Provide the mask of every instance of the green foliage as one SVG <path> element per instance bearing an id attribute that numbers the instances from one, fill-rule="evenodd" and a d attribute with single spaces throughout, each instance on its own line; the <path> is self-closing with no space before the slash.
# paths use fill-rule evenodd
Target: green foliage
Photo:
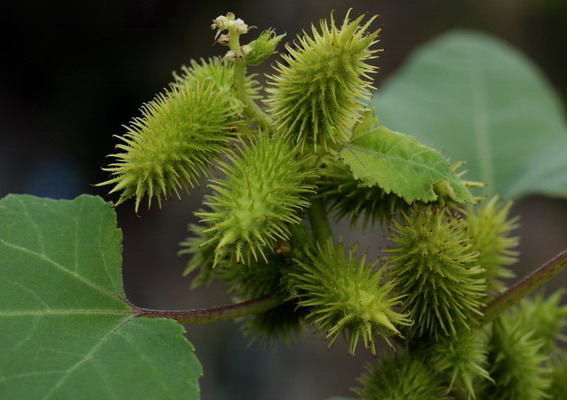
<path id="1" fill-rule="evenodd" d="M 318 184 L 320 193 L 330 207 L 329 211 L 334 211 L 338 219 L 347 218 L 354 227 L 361 219 L 364 227 L 373 225 L 377 222 L 386 225 L 401 211 L 407 211 L 411 206 L 401 198 L 391 193 L 387 194 L 378 186 L 366 184 L 355 179 L 347 166 L 340 162 L 330 161 L 322 170 Z"/>
<path id="2" fill-rule="evenodd" d="M 467 161 L 469 179 L 486 183 L 485 195 L 499 194 L 505 198 L 518 198 L 537 193 L 563 197 L 567 195 L 567 158 L 564 153 L 567 146 L 567 125 L 562 102 L 537 66 L 531 61 L 498 39 L 474 32 L 451 32 L 417 49 L 402 68 L 382 87 L 370 104 L 378 110 L 381 122 L 393 129 L 416 135 L 426 143 L 443 150 L 454 159 Z"/>
<path id="3" fill-rule="evenodd" d="M 363 25 L 364 14 L 351 21 L 348 14 L 340 27 L 336 26 L 332 13 L 330 23 L 325 20 L 321 20 L 320 31 L 312 26 L 312 36 L 305 34 L 298 36 L 295 46 L 286 46 L 287 54 L 282 54 L 283 62 L 279 61 L 275 67 L 276 74 L 270 76 L 267 103 L 275 120 L 275 128 L 284 136 L 299 144 L 301 151 L 316 151 L 320 145 L 325 150 L 349 140 L 354 125 L 363 109 L 362 100 L 370 98 L 372 86 L 369 74 L 376 72 L 376 68 L 367 63 L 380 50 L 370 49 L 376 43 L 379 31 L 368 32 L 374 16 Z"/>
<path id="4" fill-rule="evenodd" d="M 549 360 L 549 356 L 542 352 L 545 344 L 543 340 L 535 336 L 531 325 L 526 325 L 524 319 L 517 319 L 510 316 L 505 316 L 494 322 L 489 343 L 489 371 L 493 383 L 488 385 L 480 398 L 490 400 L 533 400 L 545 398 L 550 382 L 546 365 Z"/>
<path id="5" fill-rule="evenodd" d="M 409 214 L 404 214 L 402 221 L 393 221 L 393 239 L 394 245 L 389 251 L 389 274 L 398 293 L 404 296 L 402 311 L 408 313 L 415 324 L 411 329 L 412 335 L 429 336 L 438 339 L 445 335 L 455 335 L 458 328 L 472 328 L 471 319 L 482 315 L 480 310 L 486 286 L 482 268 L 478 266 L 478 254 L 473 249 L 466 236 L 466 228 L 461 219 L 440 208 L 430 207 L 421 209 L 416 208 Z"/>
<path id="6" fill-rule="evenodd" d="M 330 239 L 325 245 L 317 245 L 316 249 L 310 252 L 308 260 L 297 262 L 297 272 L 290 274 L 290 284 L 294 298 L 298 299 L 299 306 L 310 308 L 306 320 L 310 323 L 318 324 L 320 330 L 326 331 L 326 336 L 331 347 L 341 334 L 348 338 L 350 354 L 354 354 L 359 341 L 362 339 L 364 345 L 375 355 L 375 335 L 381 334 L 389 344 L 389 337 L 399 335 L 398 326 L 406 326 L 412 323 L 404 315 L 392 309 L 401 303 L 401 296 L 391 296 L 393 286 L 391 282 L 382 283 L 383 270 L 373 271 L 377 263 L 367 264 L 364 257 L 357 260 L 355 256 L 356 248 L 351 249 L 345 255 L 343 243 L 334 244 Z"/>
<path id="7" fill-rule="evenodd" d="M 428 202 L 437 200 L 441 196 L 458 203 L 470 203 L 474 201 L 464 182 L 459 177 L 454 171 L 458 164 L 452 167 L 445 158 L 437 151 L 420 143 L 412 137 L 390 130 L 383 125 L 358 136 L 351 141 L 340 151 L 339 156 L 352 171 L 354 177 L 367 186 L 378 186 L 386 193 L 392 193 L 402 198 L 410 204 L 416 201 Z"/>
<path id="8" fill-rule="evenodd" d="M 508 218 L 511 202 L 501 205 L 496 196 L 478 206 L 469 208 L 466 214 L 467 236 L 470 240 L 473 248 L 479 253 L 478 262 L 483 269 L 489 291 L 493 290 L 500 291 L 506 287 L 498 279 L 509 278 L 515 275 L 504 266 L 514 264 L 517 260 L 518 251 L 512 250 L 518 246 L 519 239 L 511 236 L 511 232 L 517 228 L 518 217 Z"/>
<path id="9" fill-rule="evenodd" d="M 356 388 L 355 392 L 364 400 L 439 400 L 443 398 L 445 393 L 445 388 L 441 386 L 429 367 L 424 364 L 419 358 L 413 358 L 407 355 L 403 355 L 385 359 L 379 364 L 375 366 L 367 365 L 365 374 L 358 380 L 363 384 L 363 388 Z"/>
<path id="10" fill-rule="evenodd" d="M 121 275 L 121 232 L 116 226 L 116 215 L 109 204 L 96 197 L 84 195 L 72 201 L 40 199 L 35 197 L 13 195 L 0 200 L 0 291 L 2 298 L 0 309 L 0 397 L 7 399 L 27 399 L 184 398 L 195 399 L 199 396 L 198 381 L 202 371 L 191 344 L 184 337 L 184 328 L 174 321 L 136 318 L 136 310 L 125 297 Z"/>
<path id="11" fill-rule="evenodd" d="M 270 56 L 274 54 L 278 43 L 282 40 L 285 35 L 276 35 L 272 28 L 261 33 L 257 40 L 250 42 L 247 46 L 243 46 L 244 61 L 249 65 L 258 65 L 267 60 Z"/>
<path id="12" fill-rule="evenodd" d="M 448 385 L 450 390 L 463 393 L 463 396 L 469 399 L 475 399 L 475 381 L 490 379 L 487 369 L 487 347 L 486 338 L 478 332 L 464 332 L 453 337 L 445 338 L 431 347 L 427 355 L 429 363 L 439 375 L 447 375 L 450 380 Z"/>
<path id="13" fill-rule="evenodd" d="M 310 205 L 305 196 L 312 191 L 312 186 L 303 182 L 312 174 L 307 171 L 301 171 L 293 148 L 286 142 L 279 138 L 270 138 L 266 135 L 261 135 L 254 145 L 245 147 L 238 156 L 229 156 L 232 163 L 222 162 L 219 167 L 226 175 L 227 179 L 212 179 L 209 185 L 216 193 L 207 197 L 205 203 L 210 211 L 196 213 L 208 227 L 204 232 L 211 235 L 210 243 L 215 243 L 215 262 L 226 256 L 234 257 L 235 261 L 248 264 L 259 259 L 267 260 L 266 253 L 270 253 L 277 240 L 287 240 L 289 236 L 289 225 L 301 222 L 298 211 Z"/>

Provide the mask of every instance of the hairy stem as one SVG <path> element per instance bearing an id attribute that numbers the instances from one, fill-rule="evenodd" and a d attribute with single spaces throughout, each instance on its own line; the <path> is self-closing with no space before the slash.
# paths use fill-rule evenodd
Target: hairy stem
<path id="1" fill-rule="evenodd" d="M 307 212 L 313 233 L 315 240 L 319 242 L 320 244 L 324 244 L 328 239 L 332 237 L 332 233 L 324 203 L 322 199 L 317 197 L 311 198 L 311 206 Z"/>
<path id="2" fill-rule="evenodd" d="M 192 324 L 214 322 L 234 319 L 257 313 L 265 312 L 281 304 L 282 302 L 281 298 L 272 296 L 265 296 L 260 298 L 240 303 L 229 305 L 203 309 L 177 310 L 157 310 L 142 308 L 136 306 L 132 306 L 135 312 L 135 317 L 156 318 L 164 318 L 173 319 L 178 322 L 184 324 Z"/>
<path id="3" fill-rule="evenodd" d="M 567 249 L 561 252 L 544 264 L 526 276 L 498 297 L 491 301 L 486 307 L 484 311 L 484 317 L 480 322 L 481 325 L 491 322 L 510 307 L 517 303 L 523 298 L 527 296 L 540 287 L 559 273 L 567 268 Z"/>

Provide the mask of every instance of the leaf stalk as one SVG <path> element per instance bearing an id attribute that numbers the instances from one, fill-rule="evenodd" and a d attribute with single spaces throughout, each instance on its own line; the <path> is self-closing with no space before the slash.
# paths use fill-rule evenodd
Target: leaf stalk
<path id="1" fill-rule="evenodd" d="M 276 307 L 282 303 L 282 299 L 274 296 L 265 296 L 260 298 L 240 303 L 216 307 L 201 309 L 177 310 L 160 310 L 150 309 L 132 306 L 135 312 L 135 317 L 154 318 L 163 318 L 172 319 L 182 324 L 195 324 L 237 319 L 252 314 L 264 312 Z"/>

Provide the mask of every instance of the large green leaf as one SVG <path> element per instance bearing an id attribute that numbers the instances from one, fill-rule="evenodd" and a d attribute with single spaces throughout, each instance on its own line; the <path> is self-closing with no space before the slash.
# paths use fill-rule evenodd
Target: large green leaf
<path id="1" fill-rule="evenodd" d="M 398 73 L 377 94 L 372 102 L 382 122 L 391 128 L 415 135 L 427 143 L 446 152 L 451 159 L 468 161 L 466 178 L 487 183 L 487 194 L 497 192 L 507 197 L 518 197 L 533 193 L 567 196 L 567 125 L 558 99 L 541 73 L 528 59 L 498 40 L 476 33 L 457 32 L 448 34 L 424 46 L 415 53 Z"/>
<path id="2" fill-rule="evenodd" d="M 0 399 L 195 399 L 199 397 L 198 380 L 202 369 L 195 356 L 193 347 L 184 337 L 184 327 L 171 320 L 138 318 L 124 295 L 121 274 L 121 232 L 116 226 L 116 216 L 110 205 L 97 197 L 83 195 L 72 201 L 41 199 L 30 196 L 12 195 L 0 200 Z"/>
<path id="3" fill-rule="evenodd" d="M 392 192 L 409 203 L 416 201 L 428 202 L 436 200 L 440 196 L 447 196 L 454 201 L 461 203 L 473 202 L 473 198 L 463 182 L 454 173 L 445 157 L 437 151 L 420 143 L 413 137 L 389 130 L 385 126 L 380 126 L 363 134 L 359 134 L 340 151 L 339 156 L 352 171 L 354 178 L 360 181 L 367 186 L 378 186 L 388 193 Z"/>

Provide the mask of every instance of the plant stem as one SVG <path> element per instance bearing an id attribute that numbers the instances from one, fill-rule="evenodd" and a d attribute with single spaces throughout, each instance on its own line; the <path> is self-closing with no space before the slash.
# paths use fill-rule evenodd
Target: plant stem
<path id="1" fill-rule="evenodd" d="M 234 86 L 238 99 L 244 104 L 244 112 L 258 124 L 262 128 L 265 130 L 269 130 L 271 126 L 272 122 L 268 115 L 263 111 L 259 107 L 248 94 L 245 87 L 246 65 L 244 61 L 240 59 L 234 60 Z"/>
<path id="2" fill-rule="evenodd" d="M 228 45 L 235 57 L 234 61 L 234 79 L 233 83 L 237 98 L 244 104 L 244 112 L 258 124 L 258 125 L 265 130 L 269 130 L 271 126 L 272 122 L 268 115 L 262 111 L 258 105 L 253 100 L 246 91 L 245 83 L 246 77 L 246 64 L 243 59 L 243 55 L 239 41 L 240 33 L 235 29 L 229 29 L 229 40 Z"/>
<path id="3" fill-rule="evenodd" d="M 323 200 L 319 197 L 313 197 L 311 200 L 311 206 L 307 212 L 313 233 L 315 240 L 319 242 L 320 244 L 324 244 L 329 238 L 332 238 L 332 233 L 328 219 L 327 214 Z"/>
<path id="4" fill-rule="evenodd" d="M 567 268 L 567 249 L 561 252 L 541 266 L 526 276 L 498 297 L 491 301 L 486 307 L 484 311 L 484 317 L 480 322 L 480 326 L 492 321 L 510 307 L 517 303 L 522 299 L 540 287 L 559 273 Z"/>
<path id="5" fill-rule="evenodd" d="M 155 318 L 164 318 L 173 319 L 178 322 L 184 324 L 191 324 L 204 323 L 235 319 L 256 313 L 267 311 L 281 304 L 282 302 L 281 298 L 272 296 L 265 296 L 260 298 L 236 304 L 202 309 L 178 310 L 156 310 L 137 307 L 132 305 L 136 317 Z"/>

